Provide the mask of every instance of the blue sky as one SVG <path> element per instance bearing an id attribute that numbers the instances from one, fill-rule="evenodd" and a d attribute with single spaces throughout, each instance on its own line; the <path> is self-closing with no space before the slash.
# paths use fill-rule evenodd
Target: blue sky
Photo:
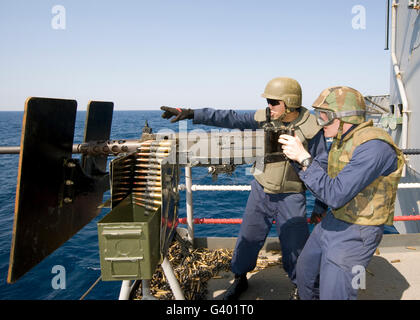
<path id="1" fill-rule="evenodd" d="M 389 93 L 390 52 L 385 50 L 385 0 L 320 0 L 316 1 L 226 0 L 166 0 L 132 1 L 62 0 L 46 1 L 0 0 L 0 110 L 23 110 L 26 97 L 35 96 L 76 99 L 79 111 L 85 109 L 89 100 L 114 101 L 116 110 L 155 109 L 162 105 L 174 106 L 254 109 L 266 106 L 261 94 L 267 82 L 274 77 L 287 76 L 299 81 L 303 90 L 303 105 L 309 106 L 324 88 L 334 85 L 346 85 L 354 87 L 363 93 L 372 95 Z M 56 4 L 65 7 L 65 30 L 53 29 L 51 23 L 55 15 L 51 10 Z M 353 29 L 352 22 L 357 13 L 351 13 L 355 5 L 362 5 L 366 13 L 366 29 Z"/>

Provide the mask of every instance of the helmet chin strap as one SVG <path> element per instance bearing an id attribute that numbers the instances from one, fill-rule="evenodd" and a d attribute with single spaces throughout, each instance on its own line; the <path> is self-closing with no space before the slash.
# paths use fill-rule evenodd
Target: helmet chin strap
<path id="1" fill-rule="evenodd" d="M 341 146 L 342 141 L 341 141 L 343 133 L 343 128 L 344 122 L 340 120 L 340 122 L 337 135 L 336 137 L 337 141 L 337 145 L 340 146 Z"/>

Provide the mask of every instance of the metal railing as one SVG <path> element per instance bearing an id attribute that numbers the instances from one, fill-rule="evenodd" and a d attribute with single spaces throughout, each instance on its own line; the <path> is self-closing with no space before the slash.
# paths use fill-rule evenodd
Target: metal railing
<path id="1" fill-rule="evenodd" d="M 242 219 L 238 218 L 226 219 L 198 218 L 194 220 L 193 205 L 193 200 L 192 191 L 251 191 L 251 185 L 192 185 L 192 178 L 191 167 L 185 167 L 185 185 L 179 185 L 179 191 L 186 191 L 186 207 L 187 217 L 178 219 L 178 223 L 187 224 L 188 238 L 191 243 L 193 243 L 194 235 L 194 224 L 238 224 L 242 223 Z M 394 221 L 420 221 L 420 215 L 409 215 L 403 216 L 394 217 Z M 413 189 L 420 188 L 420 183 L 400 183 L 397 189 Z M 418 152 L 416 148 L 416 155 Z"/>

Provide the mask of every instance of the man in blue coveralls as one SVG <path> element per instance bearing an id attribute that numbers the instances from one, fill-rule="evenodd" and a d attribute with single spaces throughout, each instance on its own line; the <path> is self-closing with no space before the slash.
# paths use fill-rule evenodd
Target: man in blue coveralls
<path id="1" fill-rule="evenodd" d="M 325 137 L 334 137 L 329 154 L 324 153 L 314 157 L 307 152 L 297 137 L 282 134 L 279 140 L 286 155 L 300 165 L 299 176 L 313 194 L 332 209 L 313 230 L 298 260 L 297 267 L 297 283 L 301 299 L 356 299 L 359 286 L 360 273 L 364 272 L 382 238 L 384 225 L 392 225 L 396 193 L 404 162 L 403 154 L 390 137 L 383 129 L 374 127 L 372 121 L 365 121 L 365 105 L 363 96 L 357 91 L 348 87 L 334 87 L 324 90 L 314 103 L 318 123 L 323 126 Z"/>
<path id="2" fill-rule="evenodd" d="M 234 282 L 225 294 L 224 300 L 235 300 L 248 288 L 247 273 L 255 268 L 258 254 L 264 244 L 274 219 L 281 246 L 283 266 L 289 277 L 295 286 L 291 295 L 291 299 L 297 299 L 296 278 L 296 265 L 297 259 L 309 235 L 306 217 L 306 205 L 305 188 L 288 160 L 284 159 L 278 162 L 266 163 L 262 172 L 254 172 L 255 179 L 251 183 L 251 190 L 246 207 L 239 235 L 232 258 L 231 269 L 235 276 Z M 308 110 L 301 106 L 302 94 L 300 85 L 296 80 L 288 78 L 276 78 L 269 81 L 262 96 L 266 98 L 271 114 L 272 124 L 276 127 L 285 129 L 293 128 L 303 143 L 305 149 L 314 157 L 326 151 L 326 145 L 323 133 L 314 116 Z M 162 115 L 163 118 L 175 117 L 171 122 L 187 119 L 193 119 L 193 124 L 202 124 L 226 128 L 239 129 L 260 129 L 266 121 L 266 110 L 262 109 L 252 113 L 237 113 L 232 110 L 216 110 L 208 108 L 191 110 L 178 108 L 160 107 L 165 111 Z M 325 211 L 326 207 L 317 201 L 313 212 L 320 214 Z"/>

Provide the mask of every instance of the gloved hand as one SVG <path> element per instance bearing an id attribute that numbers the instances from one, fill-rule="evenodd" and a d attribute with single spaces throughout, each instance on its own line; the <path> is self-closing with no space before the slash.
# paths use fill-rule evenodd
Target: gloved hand
<path id="1" fill-rule="evenodd" d="M 170 119 L 171 117 L 175 116 L 175 118 L 171 120 L 171 123 L 186 119 L 193 119 L 194 117 L 194 110 L 190 109 L 173 108 L 165 106 L 161 106 L 161 110 L 166 111 L 162 114 L 162 118 L 166 119 Z"/>
<path id="2" fill-rule="evenodd" d="M 312 212 L 312 214 L 310 218 L 310 224 L 317 224 L 325 217 L 326 213 L 327 212 L 322 213 L 318 213 Z"/>

